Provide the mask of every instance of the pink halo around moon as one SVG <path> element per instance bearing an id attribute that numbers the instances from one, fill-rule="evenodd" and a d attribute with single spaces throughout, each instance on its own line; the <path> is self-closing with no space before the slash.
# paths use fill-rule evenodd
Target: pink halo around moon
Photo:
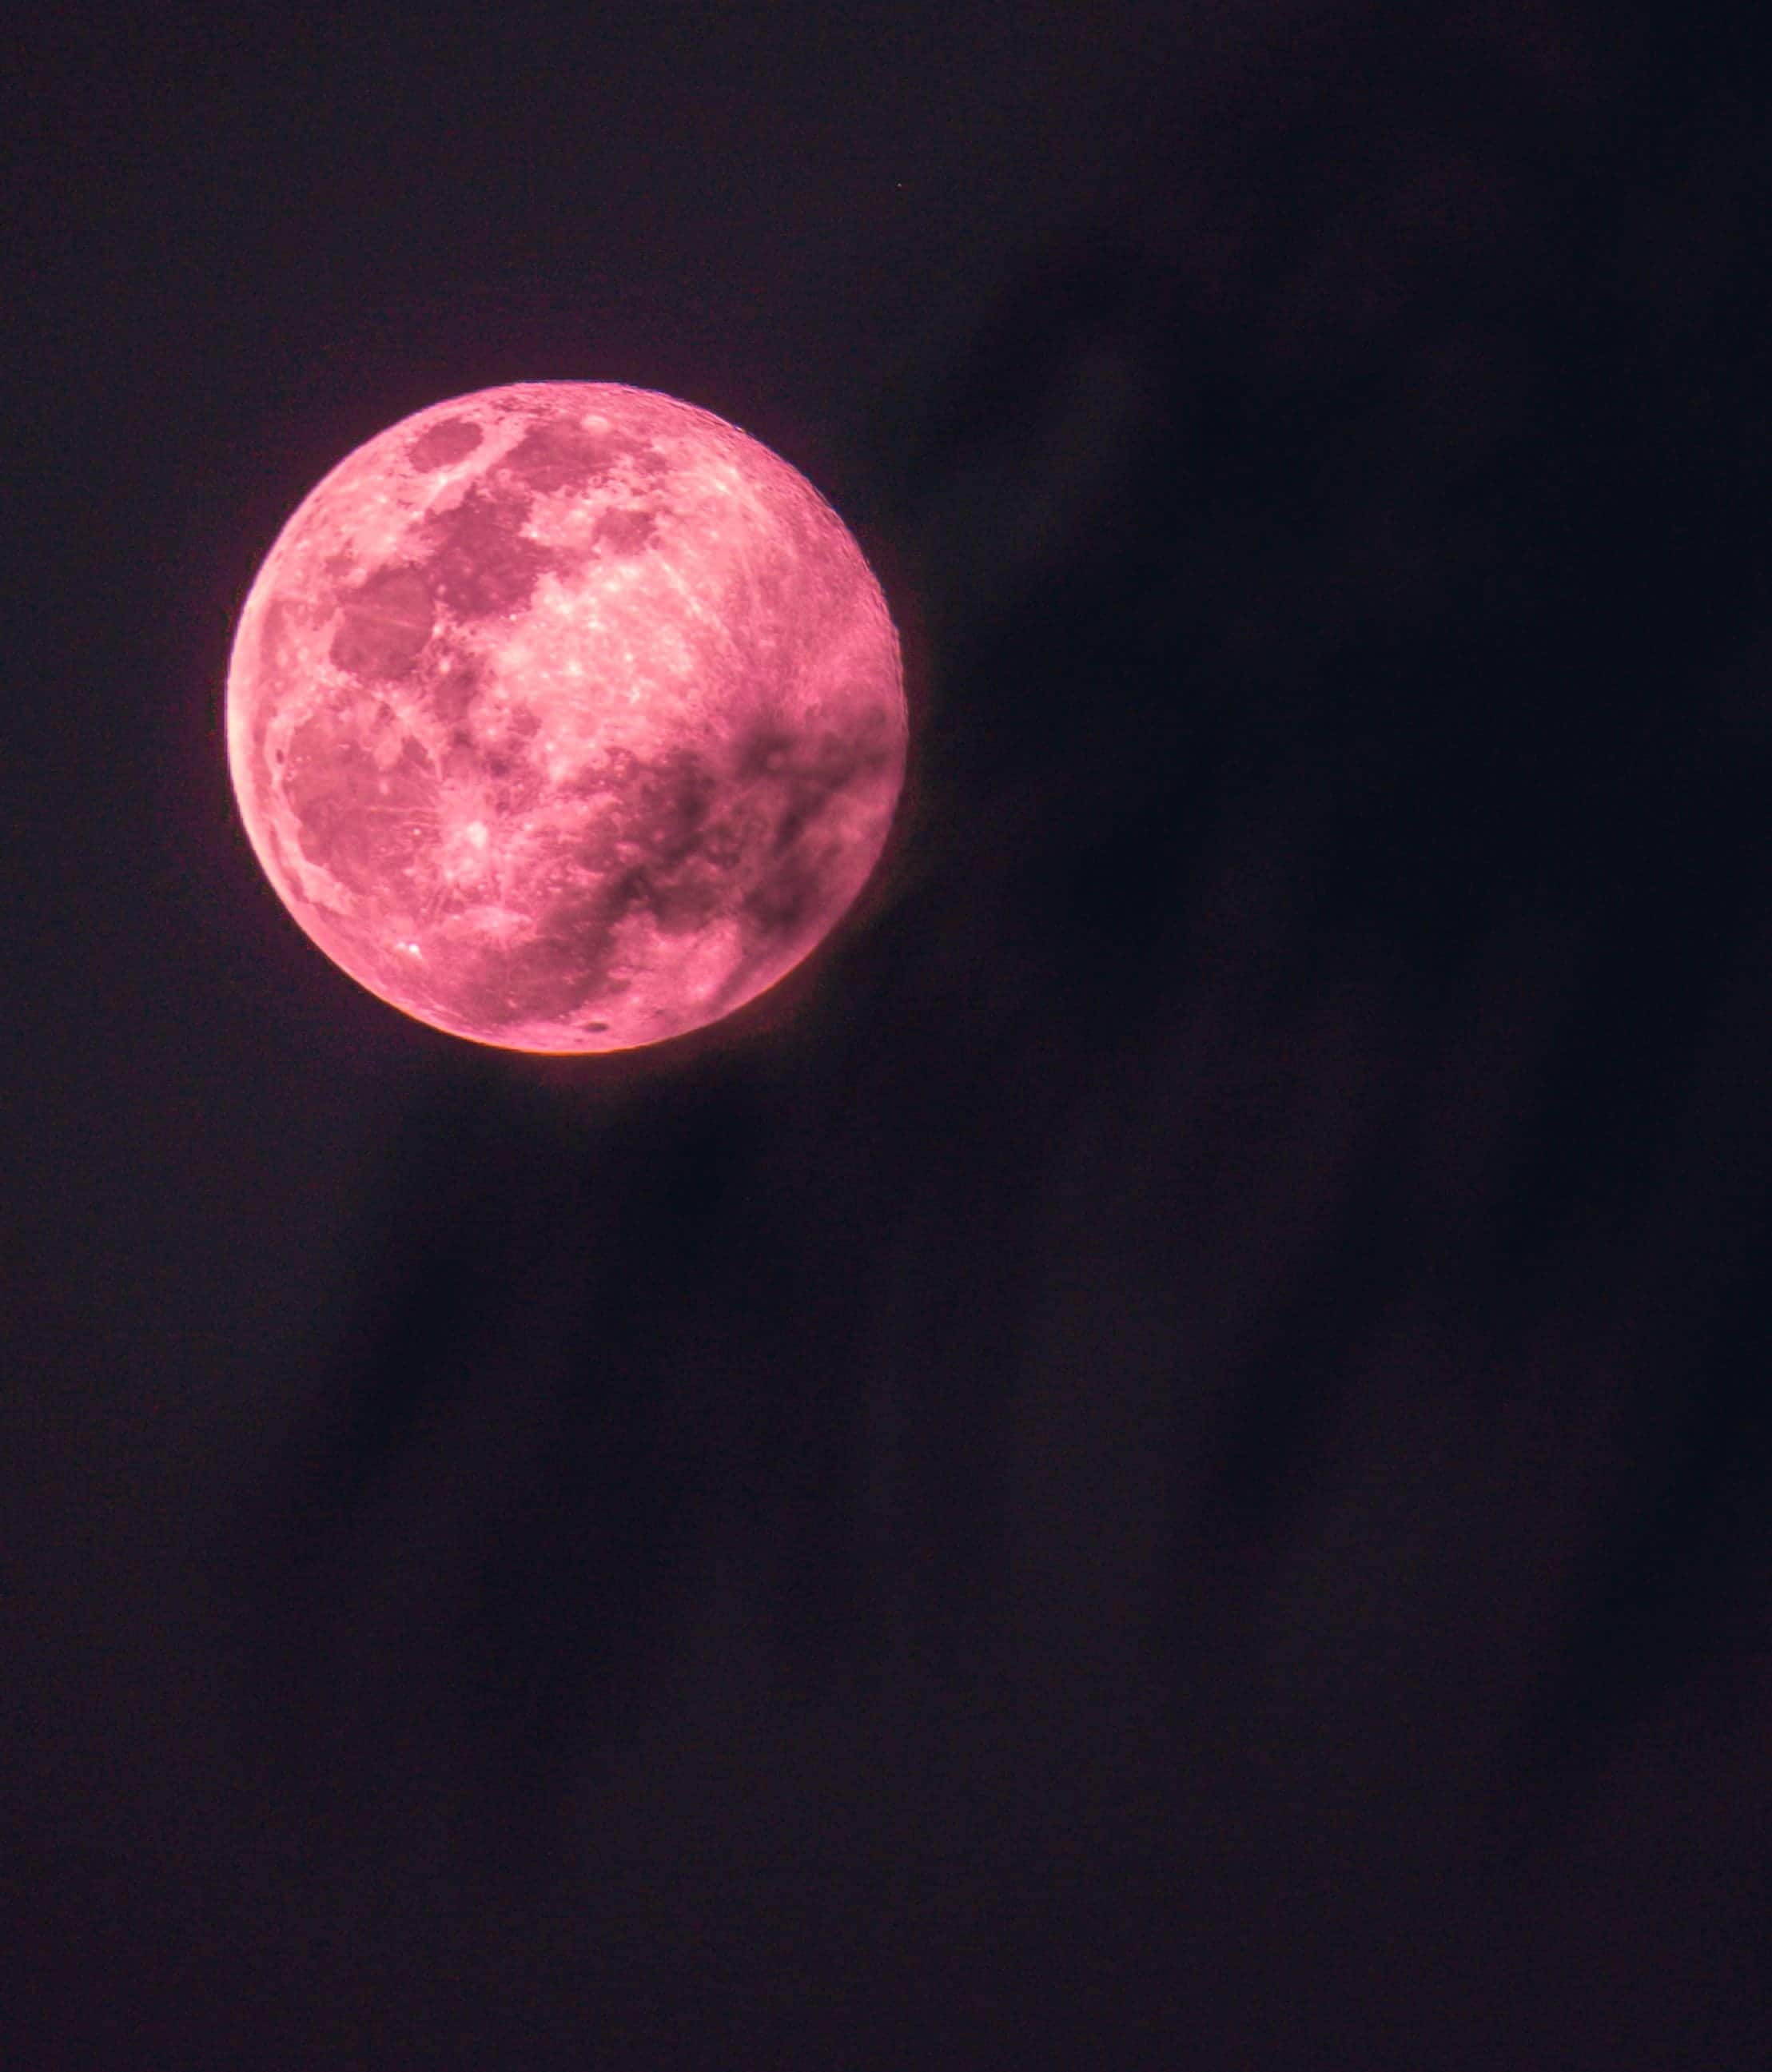
<path id="1" fill-rule="evenodd" d="M 851 906 L 881 853 L 904 778 L 907 722 L 899 643 L 880 587 L 844 524 L 802 475 L 755 440 L 706 411 L 663 395 L 611 384 L 510 384 L 438 404 L 385 430 L 344 459 L 304 500 L 276 541 L 244 605 L 229 666 L 226 733 L 233 785 L 253 850 L 290 914 L 327 956 L 382 1001 L 431 1026 L 489 1046 L 551 1053 L 626 1050 L 704 1027 L 756 997 L 807 957 Z"/>

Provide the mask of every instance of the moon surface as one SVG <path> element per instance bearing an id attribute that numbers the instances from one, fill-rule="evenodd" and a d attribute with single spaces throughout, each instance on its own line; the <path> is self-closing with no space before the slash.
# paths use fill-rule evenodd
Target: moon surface
<path id="1" fill-rule="evenodd" d="M 843 522 L 801 475 L 757 442 L 707 411 L 664 395 L 612 384 L 561 382 L 505 385 L 439 404 L 390 427 L 344 459 L 303 500 L 274 544 L 244 605 L 228 671 L 227 742 L 233 784 L 253 849 L 289 912 L 325 955 L 380 998 L 423 1022 L 481 1043 L 544 1052 L 600 1052 L 652 1043 L 709 1024 L 757 996 L 806 957 L 849 908 L 881 853 L 902 783 L 908 729 L 899 644 L 881 590 Z"/>

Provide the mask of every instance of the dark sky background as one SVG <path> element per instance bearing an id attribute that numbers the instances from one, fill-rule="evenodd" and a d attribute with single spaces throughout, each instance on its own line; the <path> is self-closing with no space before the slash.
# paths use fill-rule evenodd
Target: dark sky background
<path id="1" fill-rule="evenodd" d="M 1745 9 L 1520 6 L 1000 8 L 997 6 L 545 8 L 291 21 L 68 8 L 8 57 L 9 693 L 0 832 L 9 865 L 0 1477 L 0 2054 L 10 2066 L 1426 2066 L 1762 2065 L 1772 2037 L 1772 1415 L 1768 1396 L 1768 594 L 1765 91 Z M 338 458 L 411 409 L 505 380 L 630 380 L 717 410 L 805 471 L 861 534 L 905 631 L 917 739 L 901 835 L 863 911 L 799 983 L 715 1037 L 623 1059 L 525 1061 L 463 1045 L 383 1008 L 307 945 L 261 877 L 232 808 L 220 707 L 233 617 L 278 528 Z"/>

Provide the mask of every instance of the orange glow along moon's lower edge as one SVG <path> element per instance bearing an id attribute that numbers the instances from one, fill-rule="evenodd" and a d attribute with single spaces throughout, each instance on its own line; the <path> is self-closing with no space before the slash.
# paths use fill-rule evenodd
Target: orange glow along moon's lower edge
<path id="1" fill-rule="evenodd" d="M 809 955 L 850 906 L 881 853 L 904 776 L 907 721 L 898 640 L 878 584 L 842 522 L 802 475 L 753 439 L 699 408 L 614 384 L 512 384 L 443 402 L 391 427 L 345 458 L 304 500 L 278 538 L 245 602 L 228 673 L 227 738 L 233 788 L 255 853 L 293 918 L 334 963 L 383 1001 L 427 1024 L 484 1044 L 551 1053 L 624 1050 L 712 1023 L 764 991 Z"/>

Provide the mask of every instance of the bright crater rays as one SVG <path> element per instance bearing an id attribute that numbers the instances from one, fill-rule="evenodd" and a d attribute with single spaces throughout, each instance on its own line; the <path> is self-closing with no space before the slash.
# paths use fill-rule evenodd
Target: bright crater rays
<path id="1" fill-rule="evenodd" d="M 612 1050 L 656 1042 L 717 1021 L 775 983 L 814 950 L 848 909 L 880 855 L 903 780 L 907 724 L 898 643 L 880 590 L 843 523 L 800 475 L 753 439 L 707 412 L 662 395 L 604 383 L 513 384 L 443 402 L 389 429 L 347 458 L 305 499 L 276 541 L 245 603 L 229 669 L 226 732 L 233 783 L 253 849 L 282 902 L 311 939 L 351 976 L 398 1009 L 459 1036 L 508 1048 L 555 1052 Z"/>

